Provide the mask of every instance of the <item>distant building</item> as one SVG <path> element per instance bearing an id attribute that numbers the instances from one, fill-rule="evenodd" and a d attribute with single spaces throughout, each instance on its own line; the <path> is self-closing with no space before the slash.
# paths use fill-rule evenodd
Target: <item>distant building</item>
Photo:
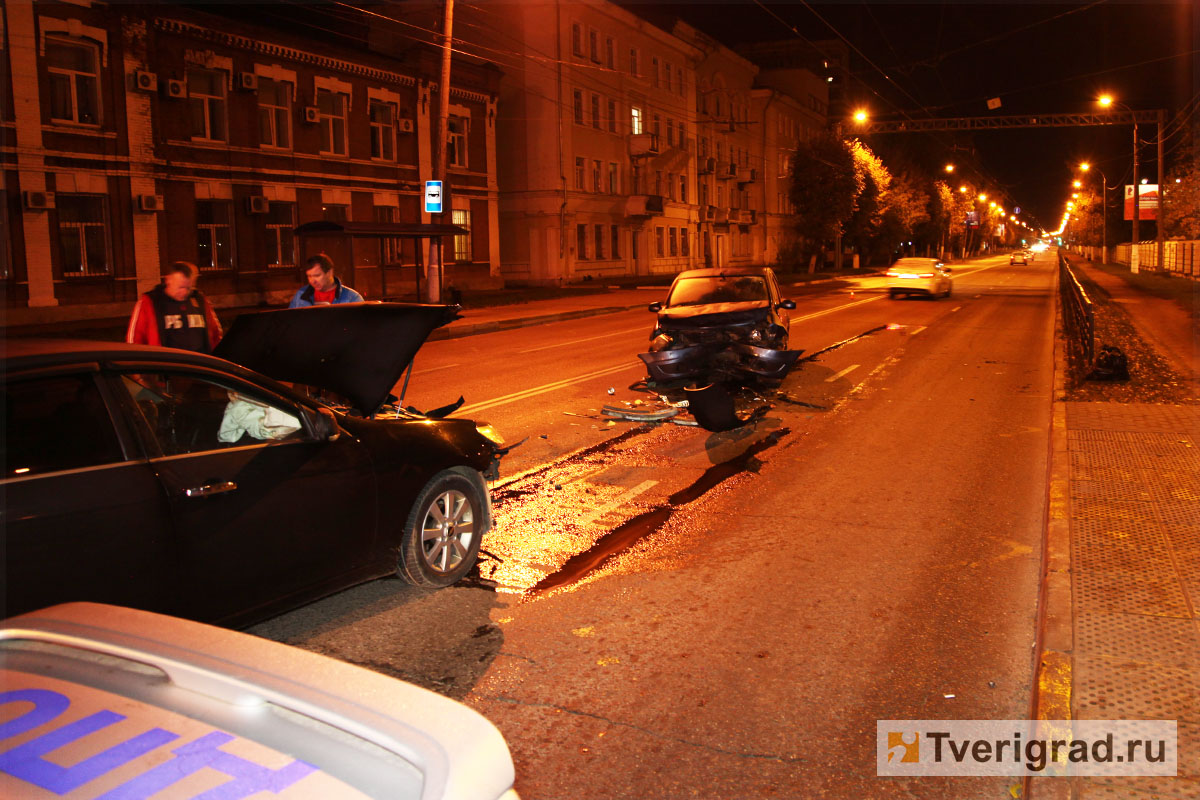
<path id="1" fill-rule="evenodd" d="M 432 177 L 431 145 L 437 110 L 437 58 L 413 47 L 401 53 L 387 37 L 371 33 L 370 19 L 348 22 L 361 37 L 305 34 L 303 26 L 269 25 L 256 18 L 257 7 L 224 6 L 220 15 L 200 13 L 182 4 L 129 6 L 11 0 L 4 5 L 3 75 L 9 94 L 0 118 L 4 172 L 3 280 L 7 325 L 127 314 L 138 294 L 157 283 L 163 265 L 179 259 L 194 262 L 202 272 L 201 289 L 219 306 L 281 302 L 301 283 L 304 255 L 324 249 L 334 258 L 342 278 L 372 299 L 415 287 L 413 245 L 392 239 L 297 240 L 292 228 L 308 221 L 429 222 L 422 209 L 423 181 Z M 450 101 L 451 219 L 471 232 L 455 239 L 445 281 L 500 282 L 495 127 L 499 72 L 493 67 L 466 62 L 455 66 Z M 309 14 L 303 5 L 287 12 Z"/>

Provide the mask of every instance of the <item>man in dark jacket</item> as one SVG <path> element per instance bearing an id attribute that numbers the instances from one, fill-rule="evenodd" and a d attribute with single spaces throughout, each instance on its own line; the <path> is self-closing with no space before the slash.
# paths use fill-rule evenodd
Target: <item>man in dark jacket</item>
<path id="1" fill-rule="evenodd" d="M 365 299 L 355 290 L 342 284 L 334 273 L 334 265 L 332 259 L 323 252 L 309 258 L 306 263 L 306 275 L 309 285 L 297 291 L 289 304 L 289 308 L 357 302 L 361 302 Z"/>
<path id="2" fill-rule="evenodd" d="M 195 287 L 198 271 L 194 265 L 180 261 L 171 265 L 161 284 L 140 297 L 131 316 L 127 332 L 127 343 L 172 347 L 210 354 L 222 335 L 222 330 L 212 305 Z"/>

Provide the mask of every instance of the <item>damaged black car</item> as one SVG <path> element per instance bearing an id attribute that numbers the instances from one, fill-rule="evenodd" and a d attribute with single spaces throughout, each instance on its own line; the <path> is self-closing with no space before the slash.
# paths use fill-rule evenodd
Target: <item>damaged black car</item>
<path id="1" fill-rule="evenodd" d="M 795 302 L 782 298 L 773 269 L 761 267 L 686 270 L 675 277 L 665 303 L 652 303 L 648 308 L 659 316 L 651 335 L 649 352 L 639 354 L 652 380 L 661 384 L 679 381 L 719 381 L 776 383 L 786 375 L 803 351 L 788 349 L 790 319 L 787 312 L 795 309 Z"/>
<path id="2" fill-rule="evenodd" d="M 245 625 L 375 577 L 394 574 L 419 587 L 445 587 L 468 575 L 493 520 L 487 480 L 496 478 L 504 442 L 488 425 L 466 419 L 438 418 L 399 407 L 389 394 L 430 332 L 457 317 L 453 307 L 381 303 L 327 306 L 244 315 L 237 319 L 212 356 L 166 348 L 67 340 L 9 340 L 3 364 L 7 436 L 3 443 L 3 564 L 6 616 L 75 599 L 106 602 L 224 624 Z M 295 388 L 302 383 L 342 399 L 334 405 Z"/>

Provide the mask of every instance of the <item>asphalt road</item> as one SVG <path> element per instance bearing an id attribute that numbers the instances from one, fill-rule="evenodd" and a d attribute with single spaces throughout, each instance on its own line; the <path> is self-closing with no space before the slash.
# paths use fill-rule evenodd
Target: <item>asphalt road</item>
<path id="1" fill-rule="evenodd" d="M 463 700 L 487 715 L 505 733 L 517 766 L 517 788 L 523 798 L 738 797 L 1003 797 L 1013 779 L 882 779 L 874 776 L 877 719 L 1023 719 L 1029 712 L 1052 391 L 1053 259 L 1045 256 L 1026 268 L 996 257 L 955 271 L 954 296 L 934 301 L 886 299 L 875 278 L 854 289 L 798 297 L 790 341 L 810 352 L 852 338 L 789 376 L 762 421 L 720 435 L 669 424 L 647 427 L 595 418 L 602 404 L 649 397 L 630 388 L 644 374 L 635 353 L 646 344 L 651 314 L 633 312 L 427 344 L 419 356 L 405 402 L 428 409 L 465 395 L 463 414 L 491 421 L 510 440 L 529 439 L 509 456 L 496 490 L 498 530 L 484 543 L 483 582 L 423 593 L 392 579 L 373 582 L 257 627 L 254 632 L 388 672 Z"/>

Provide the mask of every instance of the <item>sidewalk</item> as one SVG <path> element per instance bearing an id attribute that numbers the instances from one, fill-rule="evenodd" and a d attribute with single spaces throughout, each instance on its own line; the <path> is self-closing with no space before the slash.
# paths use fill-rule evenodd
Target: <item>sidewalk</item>
<path id="1" fill-rule="evenodd" d="M 1060 351 L 1055 390 L 1043 618 L 1036 714 L 1040 719 L 1157 719 L 1178 721 L 1178 778 L 1032 778 L 1031 797 L 1078 800 L 1125 798 L 1132 800 L 1200 798 L 1200 405 L 1162 405 L 1062 401 L 1064 362 Z M 1182 373 L 1195 379 L 1197 372 L 1194 321 L 1177 303 L 1149 295 L 1108 274 L 1072 258 L 1072 269 L 1080 269 L 1124 307 L 1145 339 Z"/>

